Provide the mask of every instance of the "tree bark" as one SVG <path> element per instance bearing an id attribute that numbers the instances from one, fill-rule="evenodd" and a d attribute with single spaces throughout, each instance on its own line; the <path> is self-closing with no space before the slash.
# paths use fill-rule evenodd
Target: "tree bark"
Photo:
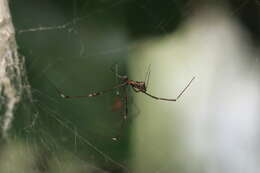
<path id="1" fill-rule="evenodd" d="M 0 114 L 0 118 L 1 137 L 5 139 L 7 138 L 9 129 L 11 128 L 13 117 L 14 119 L 14 109 L 16 105 L 20 100 L 22 92 L 23 87 L 22 86 L 22 76 L 23 72 L 21 67 L 23 67 L 23 60 L 19 58 L 17 50 L 17 46 L 15 38 L 15 31 L 12 22 L 12 20 L 8 4 L 8 0 L 0 0 Z"/>

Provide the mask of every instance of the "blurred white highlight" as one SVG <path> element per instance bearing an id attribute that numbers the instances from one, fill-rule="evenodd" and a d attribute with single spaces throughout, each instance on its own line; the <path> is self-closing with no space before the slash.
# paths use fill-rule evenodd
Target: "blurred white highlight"
<path id="1" fill-rule="evenodd" d="M 1 137 L 6 138 L 8 134 L 8 130 L 11 128 L 11 124 L 14 116 L 13 114 L 16 103 L 19 102 L 22 90 L 22 86 L 21 75 L 24 72 L 21 72 L 23 66 L 23 62 L 20 62 L 17 51 L 17 47 L 15 39 L 13 24 L 12 23 L 8 4 L 8 0 L 1 0 L 0 3 L 0 90 L 1 98 L 0 96 L 1 112 L 3 114 L 1 117 Z"/>
<path id="2" fill-rule="evenodd" d="M 260 112 L 259 105 L 259 65 L 257 60 L 259 57 L 251 46 L 250 41 L 246 33 L 236 20 L 225 11 L 210 7 L 206 9 L 200 9 L 179 31 L 166 38 L 147 42 L 136 55 L 139 58 L 133 58 L 132 65 L 133 76 L 140 77 L 140 69 L 147 64 L 152 64 L 150 89 L 153 94 L 165 97 L 174 97 L 190 78 L 195 75 L 196 79 L 186 93 L 182 96 L 178 102 L 167 102 L 155 101 L 146 97 L 136 96 L 137 104 L 142 113 L 136 118 L 133 133 L 133 171 L 138 172 L 167 172 L 234 173 L 260 173 L 259 156 L 259 124 L 258 126 Z"/>

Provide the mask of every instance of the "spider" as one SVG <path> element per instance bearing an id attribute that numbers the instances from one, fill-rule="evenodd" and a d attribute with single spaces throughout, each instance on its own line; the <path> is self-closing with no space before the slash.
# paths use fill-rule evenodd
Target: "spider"
<path id="1" fill-rule="evenodd" d="M 117 85 L 113 87 L 102 91 L 90 93 L 91 94 L 73 96 L 69 95 L 65 95 L 65 94 L 61 92 L 56 88 L 61 98 L 67 99 L 78 98 L 86 98 L 99 96 L 117 89 L 123 88 L 124 94 L 124 103 L 123 105 L 122 101 L 118 96 L 115 105 L 116 109 L 123 107 L 124 107 L 123 120 L 122 118 L 121 129 L 122 129 L 127 119 L 128 115 L 128 105 L 127 107 L 128 102 L 127 87 L 130 86 L 133 90 L 134 92 L 138 93 L 142 93 L 152 98 L 157 100 L 172 101 L 176 101 L 180 98 L 190 85 L 196 77 L 193 77 L 182 91 L 178 94 L 176 98 L 172 99 L 173 98 L 166 98 L 155 96 L 147 92 L 147 88 L 149 80 L 150 71 L 149 71 L 146 76 L 145 81 L 137 81 L 131 80 L 125 75 L 120 75 L 116 73 L 115 73 L 117 78 L 121 81 L 120 84 Z M 118 137 L 113 137 L 112 140 L 116 141 L 118 140 L 120 135 L 116 136 Z M 117 95 L 119 95 L 119 92 L 117 92 Z"/>

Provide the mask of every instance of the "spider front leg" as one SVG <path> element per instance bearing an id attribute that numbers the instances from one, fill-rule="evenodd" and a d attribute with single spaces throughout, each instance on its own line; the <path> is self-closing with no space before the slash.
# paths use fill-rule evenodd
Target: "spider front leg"
<path id="1" fill-rule="evenodd" d="M 128 84 L 125 82 L 123 83 L 122 83 L 118 85 L 117 85 L 112 88 L 97 92 L 91 93 L 86 95 L 82 95 L 74 96 L 66 95 L 61 92 L 56 88 L 56 90 L 59 94 L 61 98 L 69 99 L 76 98 L 85 98 L 98 96 L 106 93 L 118 88 L 120 88 Z"/>
<path id="2" fill-rule="evenodd" d="M 176 101 L 180 98 L 190 85 L 195 78 L 194 76 L 186 86 L 179 94 L 175 99 L 171 99 L 159 97 L 155 96 L 150 94 L 145 91 L 140 91 L 150 97 L 158 100 L 171 101 Z"/>

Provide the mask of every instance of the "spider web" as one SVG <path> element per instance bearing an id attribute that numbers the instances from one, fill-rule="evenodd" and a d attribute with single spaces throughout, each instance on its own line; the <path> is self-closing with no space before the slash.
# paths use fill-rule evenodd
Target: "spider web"
<path id="1" fill-rule="evenodd" d="M 116 143 L 110 139 L 118 132 L 120 125 L 120 112 L 112 112 L 111 108 L 116 92 L 112 92 L 106 95 L 89 99 L 64 100 L 58 97 L 55 87 L 70 95 L 86 94 L 111 87 L 116 84 L 115 76 L 109 69 L 113 64 L 118 63 L 122 74 L 126 74 L 127 55 L 135 50 L 134 39 L 152 35 L 165 34 L 174 30 L 180 22 L 191 14 L 190 8 L 194 5 L 194 1 L 166 1 L 161 8 L 156 7 L 155 1 L 113 0 L 87 1 L 75 0 L 71 2 L 61 2 L 48 0 L 44 2 L 31 1 L 26 3 L 15 1 L 11 1 L 12 14 L 17 34 L 17 41 L 20 48 L 20 54 L 25 56 L 28 78 L 31 85 L 32 98 L 29 94 L 24 96 L 22 103 L 18 108 L 17 114 L 12 129 L 12 135 L 22 140 L 26 149 L 37 153 L 37 170 L 50 172 L 54 170 L 61 171 L 68 167 L 67 162 L 78 166 L 70 170 L 74 172 L 81 170 L 90 170 L 94 172 L 128 172 L 130 159 L 129 142 L 129 124 L 124 130 L 122 140 Z M 234 11 L 235 16 L 248 2 L 243 0 Z M 143 24 L 141 13 L 145 15 L 148 24 Z M 141 19 L 134 15 L 135 11 Z M 131 15 L 124 13 L 132 11 Z M 165 10 L 165 6 L 171 7 Z M 161 9 L 156 13 L 156 9 Z M 175 8 L 175 12 L 170 11 Z"/>

